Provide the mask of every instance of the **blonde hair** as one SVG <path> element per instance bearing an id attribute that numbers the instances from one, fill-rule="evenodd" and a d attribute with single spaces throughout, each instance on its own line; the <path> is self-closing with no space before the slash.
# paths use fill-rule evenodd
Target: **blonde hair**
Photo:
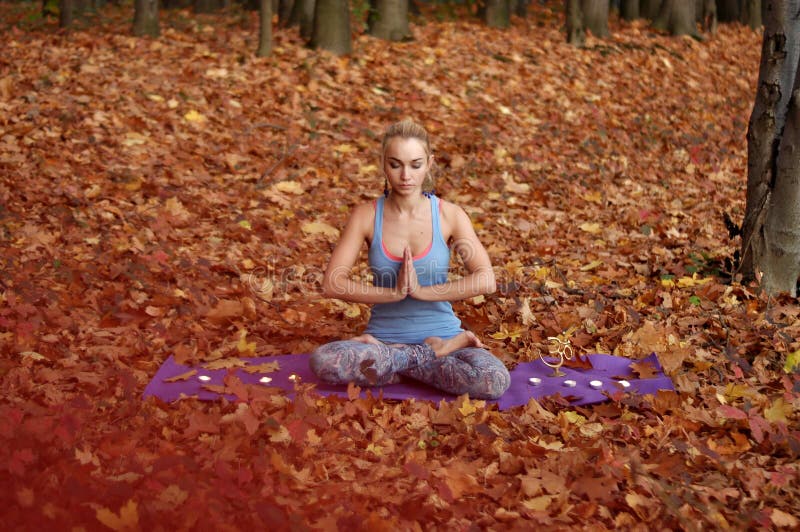
<path id="1" fill-rule="evenodd" d="M 429 160 L 432 153 L 431 146 L 428 133 L 422 125 L 412 120 L 407 118 L 388 127 L 383 136 L 382 142 L 381 161 L 383 161 L 388 144 L 391 139 L 397 137 L 405 139 L 415 138 L 421 142 Z M 429 193 L 433 192 L 434 183 L 432 175 L 429 167 L 424 181 L 422 187 L 424 192 Z"/>

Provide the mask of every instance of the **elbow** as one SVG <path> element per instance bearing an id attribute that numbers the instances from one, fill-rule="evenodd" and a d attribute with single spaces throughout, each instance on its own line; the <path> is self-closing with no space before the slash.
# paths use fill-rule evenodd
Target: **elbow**
<path id="1" fill-rule="evenodd" d="M 341 291 L 337 285 L 331 280 L 325 279 L 322 284 L 322 296 L 326 298 L 336 298 L 340 297 Z"/>

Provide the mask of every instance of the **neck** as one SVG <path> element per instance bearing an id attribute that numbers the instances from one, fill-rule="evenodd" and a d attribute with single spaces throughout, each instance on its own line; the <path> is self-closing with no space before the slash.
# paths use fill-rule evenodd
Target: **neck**
<path id="1" fill-rule="evenodd" d="M 390 192 L 388 198 L 386 198 L 385 203 L 390 205 L 399 212 L 412 213 L 418 209 L 423 208 L 427 206 L 427 197 L 421 193 L 419 195 L 409 196 L 401 196 Z"/>

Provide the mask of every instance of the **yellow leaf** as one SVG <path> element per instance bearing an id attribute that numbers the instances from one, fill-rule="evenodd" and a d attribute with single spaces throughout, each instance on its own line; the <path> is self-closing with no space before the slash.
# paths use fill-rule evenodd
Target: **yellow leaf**
<path id="1" fill-rule="evenodd" d="M 600 191 L 596 191 L 588 193 L 587 193 L 583 196 L 584 200 L 600 204 L 602 203 L 602 192 Z"/>
<path id="2" fill-rule="evenodd" d="M 503 325 L 499 331 L 495 333 L 490 334 L 489 336 L 495 339 L 500 340 L 509 339 L 509 338 L 513 341 L 520 337 L 523 332 L 523 328 L 518 328 L 512 331 L 510 331 Z"/>
<path id="3" fill-rule="evenodd" d="M 164 102 L 164 98 L 162 96 L 155 94 L 148 94 L 146 97 L 152 101 L 159 102 Z"/>
<path id="4" fill-rule="evenodd" d="M 671 288 L 677 285 L 676 284 L 672 279 L 667 279 L 661 278 L 661 283 L 662 287 L 667 288 Z"/>
<path id="5" fill-rule="evenodd" d="M 322 222 L 308 222 L 302 225 L 301 229 L 304 233 L 312 235 L 317 234 L 323 234 L 330 237 L 338 238 L 339 234 L 339 230 L 329 224 Z"/>
<path id="6" fill-rule="evenodd" d="M 513 114 L 511 110 L 507 107 L 503 105 L 498 105 L 498 108 L 502 114 L 507 115 L 511 115 Z"/>
<path id="7" fill-rule="evenodd" d="M 533 511 L 546 512 L 550 507 L 555 496 L 549 495 L 542 495 L 540 496 L 522 501 L 522 505 L 528 509 Z"/>
<path id="8" fill-rule="evenodd" d="M 784 365 L 784 370 L 786 373 L 790 373 L 796 370 L 800 369 L 800 348 L 794 352 L 787 355 L 786 361 Z"/>
<path id="9" fill-rule="evenodd" d="M 711 277 L 703 279 L 698 277 L 696 273 L 691 277 L 683 277 L 677 280 L 677 285 L 682 288 L 691 287 L 702 285 L 712 281 Z"/>
<path id="10" fill-rule="evenodd" d="M 249 221 L 247 220 L 242 220 L 238 222 L 238 225 L 243 228 L 248 230 L 252 230 L 252 227 Z"/>
<path id="11" fill-rule="evenodd" d="M 600 260 L 595 260 L 590 263 L 585 265 L 580 268 L 580 271 L 584 271 L 584 272 L 593 270 L 605 263 L 604 262 Z"/>
<path id="12" fill-rule="evenodd" d="M 244 328 L 240 332 L 240 338 L 237 344 L 237 348 L 240 354 L 247 356 L 254 356 L 256 349 L 256 343 L 252 342 L 248 343 L 246 340 L 247 332 Z"/>
<path id="13" fill-rule="evenodd" d="M 601 231 L 601 227 L 599 223 L 593 222 L 585 222 L 579 226 L 580 229 L 591 234 L 599 234 Z"/>
<path id="14" fill-rule="evenodd" d="M 134 132 L 130 132 L 126 133 L 125 138 L 122 142 L 123 145 L 127 146 L 144 145 L 147 141 L 147 137 L 138 133 Z"/>
<path id="15" fill-rule="evenodd" d="M 281 181 L 274 186 L 278 191 L 286 193 L 291 193 L 296 195 L 300 195 L 304 193 L 304 188 L 299 182 L 295 181 Z"/>
<path id="16" fill-rule="evenodd" d="M 23 351 L 25 352 L 20 352 L 20 356 L 21 356 L 25 358 L 29 358 L 36 361 L 46 360 L 48 359 L 44 356 L 36 352 L 32 351 Z"/>
<path id="17" fill-rule="evenodd" d="M 351 152 L 356 151 L 356 147 L 350 144 L 341 144 L 334 147 L 334 151 L 335 151 L 339 153 L 346 154 L 353 153 Z"/>
<path id="18" fill-rule="evenodd" d="M 104 507 L 96 511 L 96 517 L 101 523 L 115 531 L 130 530 L 138 529 L 138 510 L 136 502 L 131 499 L 125 505 L 121 507 L 119 515 Z"/>
<path id="19" fill-rule="evenodd" d="M 475 413 L 477 410 L 474 404 L 470 402 L 469 398 L 465 397 L 464 401 L 461 407 L 458 409 L 462 416 L 467 417 Z"/>
<path id="20" fill-rule="evenodd" d="M 571 411 L 563 411 L 562 414 L 569 422 L 573 424 L 580 425 L 586 422 L 586 418 L 578 413 Z"/>
<path id="21" fill-rule="evenodd" d="M 377 456 L 381 456 L 383 455 L 383 451 L 381 447 L 373 443 L 369 443 L 366 449 L 367 452 L 371 452 Z"/>
<path id="22" fill-rule="evenodd" d="M 184 119 L 190 122 L 197 122 L 195 123 L 203 122 L 207 119 L 205 116 L 195 110 L 190 110 L 184 115 Z"/>
<path id="23" fill-rule="evenodd" d="M 787 414 L 791 414 L 792 406 L 784 404 L 783 398 L 779 397 L 774 402 L 771 407 L 765 409 L 764 415 L 765 419 L 771 422 L 779 422 L 788 423 Z"/>
<path id="24" fill-rule="evenodd" d="M 440 99 L 440 103 L 446 107 L 450 107 L 452 105 L 452 101 L 449 97 L 445 96 L 441 96 Z"/>

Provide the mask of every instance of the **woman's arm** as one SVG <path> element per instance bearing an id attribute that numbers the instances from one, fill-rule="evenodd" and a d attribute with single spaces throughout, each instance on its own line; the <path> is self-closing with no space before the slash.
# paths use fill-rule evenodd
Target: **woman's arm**
<path id="1" fill-rule="evenodd" d="M 411 297 L 422 300 L 431 301 L 456 301 L 496 291 L 496 280 L 488 254 L 476 235 L 470 219 L 464 210 L 457 206 L 450 204 L 444 204 L 442 213 L 452 222 L 452 237 L 455 249 L 463 261 L 468 273 L 465 277 L 440 284 L 423 287 L 418 285 L 415 278 L 410 284 L 415 288 L 410 293 Z"/>
<path id="2" fill-rule="evenodd" d="M 373 206 L 369 204 L 362 204 L 355 208 L 334 250 L 323 278 L 322 289 L 324 297 L 341 299 L 347 301 L 361 303 L 384 303 L 402 300 L 405 296 L 402 287 L 392 288 L 377 287 L 371 284 L 361 281 L 356 281 L 351 278 L 351 270 L 356 261 L 365 240 L 369 236 L 373 218 Z"/>

